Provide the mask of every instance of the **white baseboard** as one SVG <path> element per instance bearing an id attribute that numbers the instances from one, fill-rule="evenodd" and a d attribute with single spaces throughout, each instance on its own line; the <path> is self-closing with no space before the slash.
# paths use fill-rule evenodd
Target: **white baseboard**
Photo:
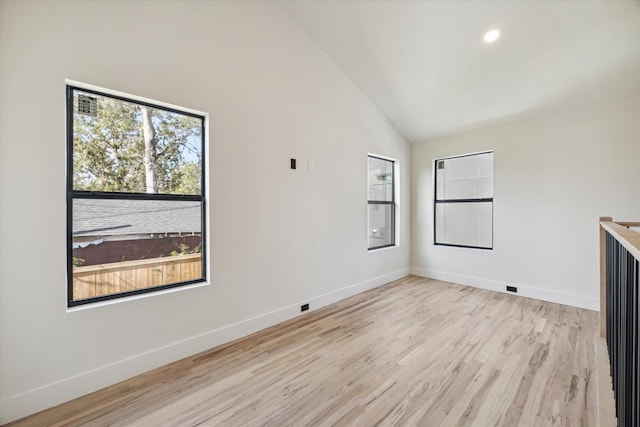
<path id="1" fill-rule="evenodd" d="M 599 311 L 599 299 L 568 293 L 511 283 L 509 284 L 518 288 L 518 293 L 514 294 L 506 291 L 504 282 L 453 273 L 424 269 L 423 268 L 411 267 L 411 273 L 417 276 L 459 284 L 530 298 L 597 311 Z"/>
<path id="2" fill-rule="evenodd" d="M 409 275 L 411 270 L 407 267 L 399 270 L 344 287 L 328 293 L 307 299 L 301 302 L 272 311 L 195 336 L 119 361 L 15 395 L 0 400 L 0 424 L 4 424 L 76 398 L 167 364 L 248 335 L 300 315 L 300 304 L 308 303 L 311 311 Z"/>

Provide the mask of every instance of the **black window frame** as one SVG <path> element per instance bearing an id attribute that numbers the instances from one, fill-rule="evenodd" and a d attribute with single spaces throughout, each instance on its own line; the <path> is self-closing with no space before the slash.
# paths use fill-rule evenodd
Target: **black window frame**
<path id="1" fill-rule="evenodd" d="M 164 290 L 182 287 L 199 283 L 207 282 L 207 209 L 206 186 L 206 141 L 207 119 L 206 115 L 198 114 L 191 111 L 170 107 L 158 101 L 142 100 L 133 95 L 115 94 L 107 90 L 103 91 L 75 83 L 66 83 L 66 147 L 67 151 L 66 188 L 66 197 L 67 213 L 66 217 L 67 237 L 66 241 L 67 267 L 67 304 L 68 308 L 145 294 L 157 293 Z M 118 293 L 102 295 L 74 301 L 73 287 L 73 203 L 75 199 L 114 200 L 147 200 L 200 202 L 201 206 L 201 277 L 197 279 L 155 286 Z M 196 118 L 201 120 L 201 152 L 200 195 L 192 195 L 157 193 L 156 194 L 73 190 L 74 165 L 73 159 L 74 147 L 73 141 L 74 131 L 74 91 L 110 98 Z"/>
<path id="2" fill-rule="evenodd" d="M 392 229 L 390 234 L 391 236 L 391 243 L 378 246 L 371 247 L 368 245 L 368 251 L 376 250 L 396 246 L 396 198 L 395 194 L 396 180 L 395 174 L 396 170 L 396 161 L 391 159 L 369 154 L 367 160 L 371 159 L 371 158 L 392 163 L 391 164 L 391 201 L 378 201 L 369 199 L 369 183 L 367 179 L 367 206 L 372 205 L 386 205 L 391 207 L 391 225 Z M 369 169 L 367 165 L 367 176 L 369 179 L 370 173 Z M 367 213 L 367 224 L 370 220 L 369 213 Z M 369 237 L 367 233 L 367 240 Z"/>
<path id="3" fill-rule="evenodd" d="M 486 250 L 493 251 L 493 244 L 494 240 L 493 235 L 494 231 L 493 222 L 493 197 L 487 198 L 448 199 L 438 199 L 438 190 L 437 171 L 439 162 L 457 158 L 469 157 L 492 153 L 493 155 L 493 150 L 488 150 L 480 152 L 453 156 L 443 158 L 435 159 L 433 164 L 434 170 L 433 174 L 434 178 L 433 186 L 433 244 L 436 246 L 443 246 L 464 248 Z M 491 231 L 491 247 L 443 243 L 437 241 L 437 219 L 436 210 L 438 204 L 471 203 L 491 203 L 492 218 Z M 493 177 L 493 170 L 492 172 L 492 179 Z"/>

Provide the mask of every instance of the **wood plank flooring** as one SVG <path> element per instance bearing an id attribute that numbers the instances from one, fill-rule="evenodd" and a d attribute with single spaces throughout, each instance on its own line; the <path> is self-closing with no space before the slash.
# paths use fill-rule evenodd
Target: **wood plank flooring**
<path id="1" fill-rule="evenodd" d="M 410 276 L 225 345 L 196 355 L 14 423 L 10 426 L 331 426 L 523 426 L 599 426 L 594 344 L 599 329 L 597 312 Z"/>

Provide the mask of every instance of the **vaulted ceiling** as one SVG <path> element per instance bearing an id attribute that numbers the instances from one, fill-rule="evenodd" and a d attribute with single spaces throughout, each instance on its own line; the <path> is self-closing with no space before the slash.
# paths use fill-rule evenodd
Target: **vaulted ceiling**
<path id="1" fill-rule="evenodd" d="M 282 1 L 284 5 L 304 29 L 403 134 L 411 143 L 508 120 L 524 115 L 545 112 L 611 97 L 640 91 L 640 0 L 576 1 L 461 1 L 370 1 L 334 0 L 330 1 Z M 502 37 L 492 45 L 482 41 L 483 34 L 494 26 L 501 29 Z"/>

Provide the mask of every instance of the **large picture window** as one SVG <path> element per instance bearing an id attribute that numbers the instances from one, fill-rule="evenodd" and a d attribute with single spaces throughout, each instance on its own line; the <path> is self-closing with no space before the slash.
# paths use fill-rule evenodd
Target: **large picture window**
<path id="1" fill-rule="evenodd" d="M 435 160 L 434 239 L 435 245 L 443 245 L 485 249 L 493 249 L 493 152 L 484 152 Z"/>
<path id="2" fill-rule="evenodd" d="M 68 305 L 72 306 L 133 295 L 201 282 L 206 279 L 205 198 L 205 115 L 190 111 L 109 91 L 103 91 L 79 85 L 67 85 L 67 243 Z"/>
<path id="3" fill-rule="evenodd" d="M 395 245 L 395 218 L 396 212 L 395 189 L 395 161 L 374 156 L 368 156 L 368 248 L 369 250 L 387 247 Z"/>

